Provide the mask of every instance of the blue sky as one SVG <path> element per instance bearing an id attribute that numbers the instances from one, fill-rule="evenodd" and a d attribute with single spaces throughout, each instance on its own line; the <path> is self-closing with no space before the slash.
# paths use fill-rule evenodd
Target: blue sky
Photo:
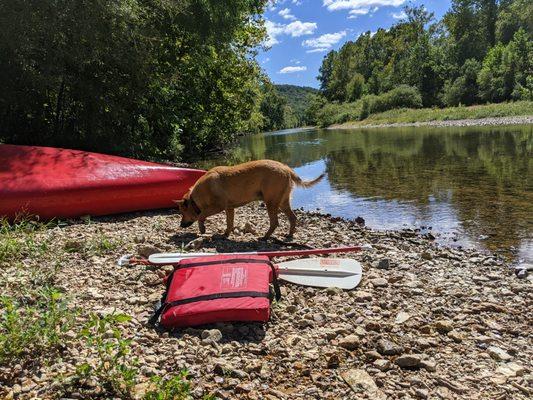
<path id="1" fill-rule="evenodd" d="M 417 0 L 413 1 L 401 0 L 279 0 L 270 2 L 265 15 L 267 31 L 270 35 L 265 44 L 271 49 L 259 52 L 258 61 L 274 83 L 279 83 L 318 87 L 316 77 L 324 55 L 331 49 L 337 49 L 348 40 L 353 40 L 360 34 L 369 30 L 373 32 L 380 28 L 388 28 L 403 17 L 402 9 L 406 4 L 425 5 L 428 10 L 435 13 L 435 18 L 440 19 L 450 6 L 451 0 Z"/>

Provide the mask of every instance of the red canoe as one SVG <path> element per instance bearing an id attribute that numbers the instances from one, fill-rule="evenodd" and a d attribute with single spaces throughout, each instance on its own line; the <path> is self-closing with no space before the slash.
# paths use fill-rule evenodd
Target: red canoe
<path id="1" fill-rule="evenodd" d="M 87 215 L 104 215 L 131 211 L 172 207 L 174 199 L 180 199 L 205 171 L 179 168 L 131 159 L 82 151 L 30 146 L 0 145 L 0 215 L 12 219 L 20 213 L 36 215 L 44 219 L 59 217 L 73 217 Z"/>

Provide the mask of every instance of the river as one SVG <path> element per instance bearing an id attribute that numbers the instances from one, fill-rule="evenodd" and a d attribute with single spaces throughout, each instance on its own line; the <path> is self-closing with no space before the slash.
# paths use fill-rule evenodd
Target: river
<path id="1" fill-rule="evenodd" d="M 517 263 L 533 263 L 533 125 L 522 126 L 433 128 L 423 127 L 342 130 L 302 129 L 285 130 L 243 137 L 223 158 L 201 163 L 205 167 L 220 164 L 233 164 L 250 160 L 267 158 L 283 162 L 294 168 L 303 179 L 311 179 L 326 171 L 327 178 L 311 189 L 296 189 L 293 196 L 293 207 L 320 211 L 336 216 L 350 218 L 363 217 L 367 226 L 378 229 L 418 229 L 422 232 L 430 231 L 440 244 L 485 249 L 497 252 Z"/>

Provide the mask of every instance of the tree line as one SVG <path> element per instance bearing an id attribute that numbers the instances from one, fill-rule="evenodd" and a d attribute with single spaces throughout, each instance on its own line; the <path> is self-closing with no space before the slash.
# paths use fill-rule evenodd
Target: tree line
<path id="1" fill-rule="evenodd" d="M 254 58 L 258 47 L 266 35 L 262 17 L 267 0 L 188 0 L 172 1 L 150 0 L 11 0 L 0 2 L 0 84 L 0 142 L 68 147 L 150 158 L 177 159 L 200 154 L 226 146 L 237 133 L 260 131 L 266 124 L 260 109 L 265 85 L 269 83 Z"/>
<path id="2" fill-rule="evenodd" d="M 318 78 L 323 99 L 315 98 L 310 106 L 309 114 L 316 120 L 326 101 L 339 103 L 360 101 L 360 120 L 370 113 L 401 107 L 422 107 L 467 105 L 514 100 L 533 100 L 533 2 L 526 0 L 453 0 L 451 8 L 440 21 L 435 21 L 433 15 L 422 6 L 405 8 L 405 18 L 388 29 L 378 29 L 376 33 L 366 32 L 353 41 L 348 41 L 337 51 L 330 51 L 323 59 Z"/>

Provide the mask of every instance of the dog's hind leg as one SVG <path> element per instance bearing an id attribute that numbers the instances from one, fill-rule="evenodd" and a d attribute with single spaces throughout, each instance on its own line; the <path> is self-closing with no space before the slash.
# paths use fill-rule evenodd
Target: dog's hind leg
<path id="1" fill-rule="evenodd" d="M 277 227 L 278 227 L 279 223 L 278 216 L 279 208 L 279 204 L 271 202 L 266 202 L 266 206 L 270 222 L 270 225 L 268 230 L 265 234 L 262 239 L 264 240 L 268 239 Z"/>
<path id="2" fill-rule="evenodd" d="M 232 208 L 228 208 L 224 211 L 226 211 L 226 217 L 227 227 L 224 236 L 228 236 L 233 232 L 234 228 L 234 209 Z"/>
<path id="3" fill-rule="evenodd" d="M 283 202 L 280 208 L 287 217 L 289 221 L 290 227 L 289 232 L 287 236 L 292 237 L 295 231 L 297 218 L 291 207 L 290 202 L 290 196 L 288 199 Z"/>

